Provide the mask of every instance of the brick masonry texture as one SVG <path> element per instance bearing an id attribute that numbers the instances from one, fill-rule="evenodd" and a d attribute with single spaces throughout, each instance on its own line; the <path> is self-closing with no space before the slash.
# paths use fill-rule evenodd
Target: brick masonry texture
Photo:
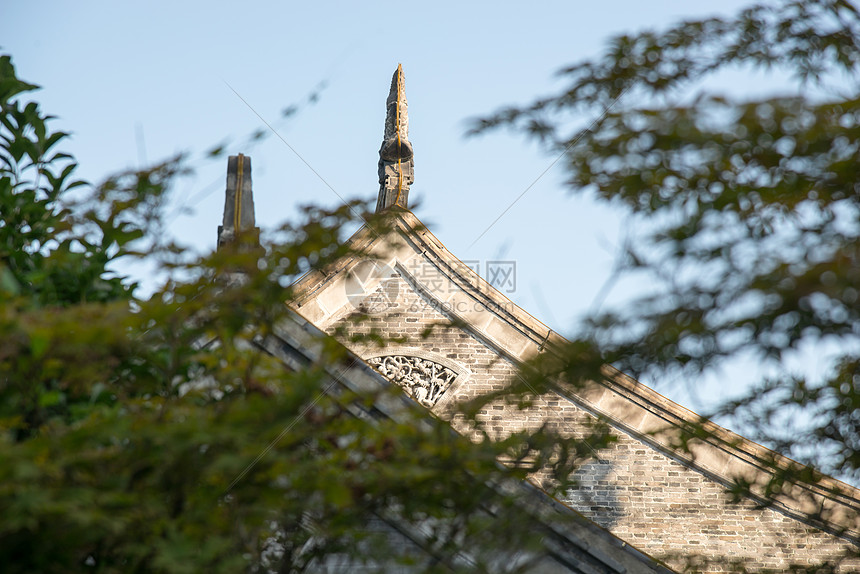
<path id="1" fill-rule="evenodd" d="M 858 550 L 848 542 L 814 528 L 774 510 L 757 508 L 753 502 L 731 503 L 724 487 L 629 435 L 616 431 L 618 442 L 599 452 L 599 459 L 584 464 L 577 472 L 578 486 L 569 491 L 564 502 L 634 546 L 677 569 L 710 572 L 731 571 L 726 560 L 741 563 L 748 572 L 785 571 L 792 565 L 809 566 Z M 370 333 L 373 329 L 404 340 L 399 347 L 413 347 L 442 356 L 465 367 L 471 374 L 461 382 L 456 381 L 437 407 L 440 411 L 445 401 L 461 401 L 502 388 L 517 375 L 517 366 L 468 332 L 447 326 L 450 322 L 397 276 L 382 284 L 362 307 L 383 311 L 349 327 L 350 334 Z M 530 409 L 521 411 L 504 405 L 490 405 L 483 413 L 493 433 L 499 436 L 525 429 L 535 429 L 546 421 L 573 437 L 582 436 L 589 415 L 562 396 L 552 393 L 539 397 Z M 842 572 L 860 572 L 860 561 L 843 563 Z M 368 357 L 373 351 L 361 345 L 349 344 L 359 356 Z M 351 311 L 334 323 L 343 323 L 361 312 Z M 422 333 L 433 328 L 428 338 L 422 338 Z"/>

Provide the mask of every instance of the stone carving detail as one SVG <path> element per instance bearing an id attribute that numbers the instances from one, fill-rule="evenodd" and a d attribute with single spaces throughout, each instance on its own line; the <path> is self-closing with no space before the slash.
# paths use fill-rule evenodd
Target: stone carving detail
<path id="1" fill-rule="evenodd" d="M 246 250 L 259 247 L 259 238 L 260 230 L 256 225 L 251 173 L 251 158 L 242 154 L 228 157 L 228 166 L 226 182 L 225 205 L 222 225 L 218 226 L 218 249 L 228 244 L 241 240 L 240 248 Z"/>
<path id="2" fill-rule="evenodd" d="M 401 355 L 391 355 L 368 359 L 368 363 L 372 365 L 388 379 L 402 387 L 417 401 L 428 408 L 433 407 L 445 391 L 450 387 L 457 375 L 453 370 L 433 361 L 421 358 Z"/>
<path id="3" fill-rule="evenodd" d="M 410 185 L 414 182 L 414 158 L 413 148 L 408 138 L 408 106 L 405 94 L 405 84 L 402 66 L 399 65 L 393 76 L 389 95 L 386 101 L 386 117 L 383 141 L 379 153 L 378 171 L 380 187 L 376 211 L 379 213 L 395 204 L 408 209 L 408 197 Z"/>

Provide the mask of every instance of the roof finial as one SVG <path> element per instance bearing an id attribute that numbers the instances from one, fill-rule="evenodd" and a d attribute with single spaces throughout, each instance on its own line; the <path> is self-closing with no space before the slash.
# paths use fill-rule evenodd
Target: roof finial
<path id="1" fill-rule="evenodd" d="M 384 137 L 380 151 L 380 158 L 378 168 L 380 187 L 376 212 L 379 212 L 395 204 L 407 208 L 409 187 L 414 180 L 413 148 L 408 139 L 408 116 L 404 77 L 402 67 L 399 63 L 392 80 L 390 92 L 386 104 L 387 110 Z"/>
<path id="2" fill-rule="evenodd" d="M 248 245 L 256 247 L 259 243 L 259 229 L 255 225 L 255 213 L 252 188 L 251 169 L 251 158 L 240 154 L 228 157 L 228 165 L 223 223 L 218 229 L 218 247 L 235 242 L 239 237 L 242 245 Z"/>

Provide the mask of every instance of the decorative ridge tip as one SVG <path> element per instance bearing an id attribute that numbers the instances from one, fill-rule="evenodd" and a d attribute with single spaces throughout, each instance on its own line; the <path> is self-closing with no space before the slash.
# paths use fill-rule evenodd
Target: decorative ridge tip
<path id="1" fill-rule="evenodd" d="M 226 182 L 225 205 L 222 225 L 218 227 L 218 248 L 231 243 L 247 244 L 251 246 L 259 245 L 259 229 L 256 225 L 251 173 L 251 158 L 241 153 L 235 156 L 229 156 Z"/>
<path id="2" fill-rule="evenodd" d="M 413 149 L 408 137 L 408 105 L 405 94 L 405 80 L 402 64 L 398 63 L 397 68 L 394 72 L 388 97 L 386 101 L 386 117 L 383 141 L 380 149 L 379 172 L 380 191 L 376 211 L 379 212 L 393 205 L 398 205 L 404 208 L 408 208 L 408 195 L 409 187 L 414 180 L 413 161 Z"/>
<path id="3" fill-rule="evenodd" d="M 386 101 L 386 107 L 387 111 L 384 136 L 384 143 L 398 140 L 397 151 L 386 149 L 387 155 L 393 159 L 409 159 L 402 154 L 406 153 L 411 154 L 411 146 L 408 140 L 408 105 L 405 93 L 405 78 L 401 64 L 399 64 L 393 75 L 389 95 Z M 405 145 L 407 149 L 400 149 Z"/>

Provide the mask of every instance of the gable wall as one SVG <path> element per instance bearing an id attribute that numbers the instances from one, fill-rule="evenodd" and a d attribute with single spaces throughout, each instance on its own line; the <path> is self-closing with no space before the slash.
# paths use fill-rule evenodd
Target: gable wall
<path id="1" fill-rule="evenodd" d="M 619 433 L 619 442 L 599 453 L 600 460 L 584 465 L 577 474 L 581 487 L 570 491 L 566 503 L 641 550 L 683 571 L 686 560 L 720 560 L 726 557 L 743 561 L 746 567 L 754 571 L 766 568 L 783 570 L 794 564 L 809 565 L 838 556 L 852 547 L 846 541 L 810 527 L 773 509 L 756 509 L 753 503 L 731 504 L 723 486 L 672 459 L 638 439 Z M 434 309 L 434 304 L 419 295 L 399 276 L 384 281 L 366 303 L 376 311 L 387 309 L 350 328 L 351 333 L 368 333 L 375 328 L 389 336 L 406 338 L 397 351 L 407 354 L 410 347 L 459 363 L 469 375 L 457 379 L 433 410 L 444 415 L 448 401 L 460 401 L 501 388 L 517 374 L 514 362 L 502 356 L 492 344 L 460 328 L 443 328 L 451 320 Z M 490 422 L 490 429 L 500 435 L 539 426 L 547 420 L 574 437 L 582 432 L 582 421 L 590 415 L 565 398 L 554 393 L 540 397 L 533 408 L 525 412 L 499 404 L 487 408 L 483 414 Z M 384 352 L 369 346 L 352 345 L 354 352 L 365 358 Z M 329 330 L 358 312 L 349 307 L 328 326 Z M 712 572 L 724 571 L 725 565 L 715 564 L 703 569 Z M 860 563 L 853 562 L 842 571 L 860 571 Z M 429 329 L 433 330 L 426 339 L 421 337 Z"/>
<path id="2" fill-rule="evenodd" d="M 723 486 L 671 459 L 628 435 L 618 434 L 618 443 L 600 452 L 600 460 L 584 465 L 576 475 L 581 482 L 579 488 L 570 491 L 565 502 L 647 553 L 664 560 L 681 571 L 687 560 L 717 561 L 726 558 L 739 560 L 750 571 L 769 569 L 783 571 L 792 565 L 812 566 L 838 557 L 851 549 L 851 545 L 836 537 L 806 525 L 773 509 L 757 509 L 750 499 L 734 505 Z M 845 563 L 842 572 L 860 571 L 860 562 Z M 724 571 L 718 563 L 701 569 L 710 572 Z"/>

